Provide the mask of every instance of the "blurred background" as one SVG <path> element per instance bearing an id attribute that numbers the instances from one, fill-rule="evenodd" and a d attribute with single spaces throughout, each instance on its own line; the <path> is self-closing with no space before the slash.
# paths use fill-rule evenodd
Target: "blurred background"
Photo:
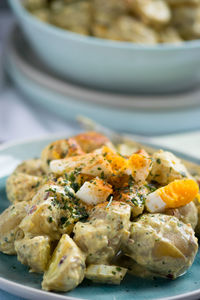
<path id="1" fill-rule="evenodd" d="M 26 0 L 26 10 L 20 0 L 12 1 L 3 0 L 0 5 L 0 143 L 21 138 L 31 138 L 53 133 L 59 133 L 72 134 L 80 129 L 75 119 L 79 115 L 83 115 L 115 130 L 132 134 L 137 139 L 149 141 L 187 152 L 189 146 L 191 154 L 196 154 L 200 143 L 199 139 L 200 121 L 200 90 L 199 86 L 200 78 L 200 6 L 197 0 L 188 1 L 183 1 L 184 5 L 175 6 L 173 0 L 160 1 L 159 7 L 153 7 L 153 13 L 149 16 L 146 8 L 132 5 L 133 0 L 125 1 L 129 5 L 128 9 L 121 5 L 124 0 L 117 2 L 113 0 L 107 5 L 104 0 L 93 0 L 96 13 L 92 25 L 88 20 L 89 0 L 78 1 L 70 6 L 67 1 Z"/>
<path id="2" fill-rule="evenodd" d="M 12 140 L 42 136 L 51 133 L 59 132 L 63 133 L 71 133 L 76 127 L 75 121 L 72 127 L 71 122 L 67 122 L 66 120 L 54 115 L 55 113 L 47 112 L 45 108 L 39 107 L 30 101 L 29 101 L 25 95 L 18 89 L 14 86 L 13 82 L 8 75 L 7 68 L 5 61 L 5 55 L 10 32 L 11 32 L 16 20 L 8 4 L 8 0 L 1 0 L 0 3 L 0 143 Z"/>
<path id="3" fill-rule="evenodd" d="M 45 1 L 27 0 L 27 9 L 24 8 L 21 0 L 11 1 L 2 0 L 0 5 L 0 143 L 21 138 L 31 138 L 53 133 L 61 133 L 70 134 L 79 130 L 76 120 L 77 115 L 83 115 L 115 130 L 132 134 L 138 139 L 158 143 L 187 152 L 186 141 L 190 141 L 189 145 L 194 155 L 199 144 L 200 114 L 200 91 L 199 87 L 200 75 L 200 20 L 199 15 L 200 7 L 198 1 L 194 0 L 190 1 L 189 5 L 174 6 L 172 1 L 160 1 L 170 3 L 163 6 L 155 7 L 152 15 L 146 14 L 145 7 L 132 7 L 132 0 L 126 1 L 130 5 L 129 11 L 125 11 L 123 6 L 113 0 L 106 6 L 103 0 L 94 2 L 98 11 L 95 16 L 95 23 L 89 25 L 87 17 L 89 1 L 78 1 L 78 4 L 69 6 L 64 1 Z M 119 20 L 108 25 L 108 20 L 116 19 L 116 13 Z"/>
<path id="4" fill-rule="evenodd" d="M 155 7 L 155 12 L 152 16 L 145 15 L 145 9 L 129 6 L 134 11 L 132 15 L 113 0 L 106 6 L 104 1 L 94 1 L 98 11 L 95 16 L 95 24 L 89 25 L 87 17 L 89 1 L 78 1 L 79 4 L 68 6 L 62 1 L 42 1 L 28 0 L 27 11 L 23 6 L 20 0 L 12 1 L 1 1 L 0 10 L 0 136 L 1 142 L 15 139 L 40 136 L 50 133 L 67 133 L 75 131 L 79 128 L 75 120 L 77 115 L 84 115 L 118 131 L 125 132 L 150 138 L 153 142 L 162 141 L 162 136 L 200 130 L 200 92 L 199 87 L 200 71 L 200 43 L 198 39 L 200 35 L 197 13 L 200 9 L 195 3 L 178 8 L 166 6 Z M 185 21 L 190 20 L 186 29 L 179 20 L 181 16 L 185 16 Z M 115 14 L 119 14 L 119 21 L 108 26 L 107 21 L 116 18 Z M 176 19 L 172 26 L 166 25 L 172 17 Z M 163 14 L 159 15 L 159 10 L 163 10 Z M 163 141 L 168 144 L 166 136 Z M 192 16 L 194 22 L 190 25 Z"/>

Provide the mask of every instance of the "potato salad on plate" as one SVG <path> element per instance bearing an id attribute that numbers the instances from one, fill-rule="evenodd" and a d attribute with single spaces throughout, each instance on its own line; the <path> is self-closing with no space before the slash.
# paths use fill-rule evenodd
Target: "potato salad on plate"
<path id="1" fill-rule="evenodd" d="M 11 204 L 0 216 L 0 251 L 8 255 L 16 255 L 18 260 L 29 267 L 30 272 L 43 273 L 43 279 L 41 285 L 42 289 L 48 291 L 60 291 L 67 292 L 77 287 L 86 278 L 94 282 L 105 284 L 119 284 L 123 280 L 127 273 L 145 278 L 160 277 L 175 279 L 184 274 L 192 265 L 198 250 L 198 242 L 197 238 L 200 233 L 200 209 L 199 180 L 198 175 L 193 174 L 180 159 L 170 152 L 162 150 L 152 152 L 140 147 L 131 147 L 125 143 L 121 144 L 114 144 L 105 136 L 99 132 L 89 131 L 67 139 L 56 140 L 45 147 L 42 152 L 40 158 L 31 158 L 22 162 L 7 179 L 6 186 L 7 197 Z"/>

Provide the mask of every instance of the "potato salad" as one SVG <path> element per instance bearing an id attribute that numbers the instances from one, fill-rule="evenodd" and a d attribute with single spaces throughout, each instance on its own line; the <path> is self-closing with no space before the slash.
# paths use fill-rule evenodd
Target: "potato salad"
<path id="1" fill-rule="evenodd" d="M 43 273 L 42 289 L 49 291 L 60 291 L 67 292 L 77 287 L 86 278 L 91 281 L 106 284 L 120 284 L 128 272 L 134 276 L 149 277 L 153 276 L 174 279 L 184 274 L 192 265 L 198 250 L 198 237 L 200 230 L 200 201 L 198 178 L 188 170 L 182 161 L 172 153 L 162 150 L 158 150 L 151 153 L 140 147 L 131 147 L 125 144 L 114 145 L 108 138 L 100 133 L 92 131 L 83 133 L 67 139 L 57 140 L 49 144 L 43 149 L 40 158 L 27 160 L 21 163 L 8 178 L 6 185 L 7 197 L 11 204 L 0 216 L 0 251 L 8 255 L 17 255 L 17 259 L 23 264 L 29 267 L 30 272 Z"/>
<path id="2" fill-rule="evenodd" d="M 42 21 L 67 30 L 84 35 L 113 40 L 122 41 L 126 41 L 141 44 L 174 43 L 180 43 L 186 40 L 200 39 L 200 0 L 25 0 L 25 6 L 30 13 Z"/>

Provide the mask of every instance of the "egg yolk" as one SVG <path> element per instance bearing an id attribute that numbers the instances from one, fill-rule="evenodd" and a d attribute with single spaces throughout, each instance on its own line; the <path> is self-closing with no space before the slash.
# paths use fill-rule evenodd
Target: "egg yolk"
<path id="1" fill-rule="evenodd" d="M 167 207 L 174 208 L 186 205 L 187 204 L 194 200 L 194 198 L 198 195 L 199 191 L 199 189 L 198 185 L 195 180 L 189 179 L 183 179 L 179 180 L 176 180 L 172 182 L 166 186 L 159 189 L 158 193 L 162 200 L 166 203 Z"/>

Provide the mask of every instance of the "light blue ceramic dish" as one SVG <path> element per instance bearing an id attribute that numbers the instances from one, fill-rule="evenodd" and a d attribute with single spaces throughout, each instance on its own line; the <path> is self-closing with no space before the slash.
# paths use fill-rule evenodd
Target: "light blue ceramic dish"
<path id="1" fill-rule="evenodd" d="M 158 93 L 171 92 L 185 90 L 196 85 L 200 82 L 200 41 L 187 42 L 177 46 L 171 45 L 142 46 L 127 42 L 118 42 L 95 38 L 82 36 L 44 23 L 29 14 L 23 7 L 21 3 L 24 0 L 9 0 L 10 4 L 20 23 L 23 30 L 34 49 L 47 66 L 59 74 L 74 81 L 91 87 L 116 91 L 127 92 L 150 93 Z"/>
<path id="2" fill-rule="evenodd" d="M 28 268 L 20 264 L 17 260 L 15 256 L 8 256 L 0 253 L 0 288 L 19 296 L 29 299 L 45 299 L 47 300 L 68 299 L 109 300 L 151 300 L 155 299 L 170 300 L 192 300 L 200 298 L 200 278 L 199 274 L 200 266 L 200 252 L 199 252 L 193 265 L 185 275 L 174 281 L 163 279 L 151 280 L 137 279 L 128 275 L 120 286 L 94 284 L 86 280 L 76 289 L 66 294 L 49 293 L 45 292 L 40 289 L 41 275 L 28 273 Z M 0 178 L 0 212 L 4 210 L 9 204 L 6 197 L 5 188 L 6 176 L 16 165 L 21 160 L 39 156 L 42 148 L 57 137 L 49 137 L 41 139 L 5 145 L 0 147 L 0 168 L 2 176 Z M 200 162 L 192 158 L 182 155 L 183 158 L 188 159 L 196 163 Z M 176 153 L 181 157 L 181 154 Z"/>
<path id="3" fill-rule="evenodd" d="M 41 106 L 50 111 L 67 120 L 74 120 L 79 114 L 84 115 L 92 119 L 118 131 L 123 131 L 146 135 L 166 134 L 198 129 L 200 128 L 200 90 L 198 89 L 190 92 L 177 95 L 149 97 L 150 96 L 136 96 L 118 95 L 115 93 L 104 93 L 84 88 L 78 85 L 72 85 L 70 82 L 62 80 L 48 72 L 38 60 L 37 56 L 32 53 L 16 27 L 10 37 L 10 41 L 6 50 L 5 66 L 7 71 L 18 89 L 23 92 L 27 100 L 31 101 L 37 105 Z M 17 31 L 18 38 L 14 39 Z"/>

